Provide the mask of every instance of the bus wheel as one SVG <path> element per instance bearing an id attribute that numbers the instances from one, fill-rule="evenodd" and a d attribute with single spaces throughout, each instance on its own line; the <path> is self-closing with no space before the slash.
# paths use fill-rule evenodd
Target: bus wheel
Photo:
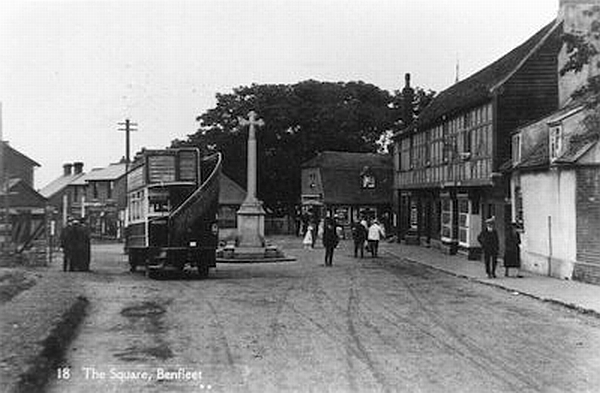
<path id="1" fill-rule="evenodd" d="M 161 277 L 161 273 L 160 269 L 152 268 L 147 267 L 146 270 L 145 274 L 147 278 L 154 279 L 158 279 Z"/>
<path id="2" fill-rule="evenodd" d="M 204 263 L 200 263 L 198 266 L 198 271 L 200 278 L 207 278 L 209 275 L 209 267 L 208 265 Z"/>

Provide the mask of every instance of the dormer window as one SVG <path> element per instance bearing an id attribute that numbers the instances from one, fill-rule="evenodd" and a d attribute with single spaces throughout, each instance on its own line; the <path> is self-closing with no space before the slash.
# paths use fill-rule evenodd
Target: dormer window
<path id="1" fill-rule="evenodd" d="M 376 186 L 376 180 L 374 175 L 368 166 L 365 166 L 361 172 L 361 185 L 363 189 L 374 189 Z"/>
<path id="2" fill-rule="evenodd" d="M 515 165 L 520 163 L 521 161 L 521 154 L 522 144 L 521 135 L 522 134 L 518 133 L 512 136 L 512 163 Z"/>
<path id="3" fill-rule="evenodd" d="M 375 177 L 371 174 L 364 174 L 362 178 L 362 188 L 371 189 L 375 188 L 376 184 Z"/>
<path id="4" fill-rule="evenodd" d="M 555 160 L 560 154 L 562 147 L 562 141 L 563 137 L 562 132 L 562 125 L 556 125 L 550 127 L 549 132 L 549 156 L 551 162 Z"/>

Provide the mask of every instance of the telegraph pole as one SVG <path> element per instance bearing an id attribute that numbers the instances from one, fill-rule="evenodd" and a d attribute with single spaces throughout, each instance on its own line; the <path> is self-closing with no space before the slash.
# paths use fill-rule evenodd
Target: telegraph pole
<path id="1" fill-rule="evenodd" d="M 124 131 L 126 136 L 126 148 L 125 146 L 126 152 L 126 161 L 127 167 L 130 162 L 130 132 L 135 131 L 137 131 L 137 123 L 133 123 L 128 119 L 126 119 L 125 122 L 121 122 L 117 124 L 120 126 L 125 128 L 121 128 L 117 129 L 120 131 Z"/>
<path id="2" fill-rule="evenodd" d="M 128 185 L 128 178 L 130 159 L 130 132 L 137 131 L 138 123 L 133 123 L 128 119 L 123 122 L 117 124 L 122 127 L 117 130 L 125 132 L 126 139 L 125 154 L 125 169 L 126 167 L 125 176 L 125 209 L 124 214 L 125 216 L 122 223 L 123 228 L 128 221 L 129 202 Z M 125 245 L 127 248 L 127 240 L 125 240 Z M 124 239 L 127 239 L 125 235 Z"/>

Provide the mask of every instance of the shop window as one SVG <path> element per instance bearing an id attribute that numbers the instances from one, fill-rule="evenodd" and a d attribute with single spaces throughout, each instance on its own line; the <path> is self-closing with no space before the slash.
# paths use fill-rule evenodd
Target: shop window
<path id="1" fill-rule="evenodd" d="M 450 199 L 443 199 L 441 203 L 441 234 L 443 240 L 452 240 L 453 237 L 452 228 L 453 217 L 452 202 Z"/>
<path id="2" fill-rule="evenodd" d="M 418 230 L 418 209 L 417 202 L 415 201 L 411 201 L 410 214 L 410 226 L 412 230 Z"/>
<path id="3" fill-rule="evenodd" d="M 461 245 L 468 246 L 469 222 L 469 201 L 466 199 L 460 199 L 458 203 L 458 211 L 459 215 L 458 219 L 459 227 L 459 242 Z"/>
<path id="4" fill-rule="evenodd" d="M 522 230 L 524 227 L 524 220 L 523 203 L 523 199 L 521 187 L 515 187 L 514 192 L 515 207 L 514 205 L 515 213 L 515 221 Z"/>
<path id="5" fill-rule="evenodd" d="M 349 207 L 336 207 L 334 211 L 335 216 L 338 224 L 342 225 L 346 225 L 350 224 L 350 211 Z"/>

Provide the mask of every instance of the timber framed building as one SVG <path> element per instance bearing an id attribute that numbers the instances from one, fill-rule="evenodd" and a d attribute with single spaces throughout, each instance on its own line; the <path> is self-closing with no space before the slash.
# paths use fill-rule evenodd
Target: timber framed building
<path id="1" fill-rule="evenodd" d="M 422 113 L 417 121 L 394 136 L 394 203 L 398 220 L 398 237 L 406 241 L 439 247 L 447 253 L 465 252 L 472 259 L 479 258 L 480 248 L 476 239 L 484 219 L 494 216 L 503 253 L 504 231 L 512 216 L 507 177 L 500 174 L 500 166 L 511 158 L 511 131 L 528 122 L 553 112 L 558 107 L 557 60 L 561 45 L 561 22 L 557 19 L 543 28 L 524 43 L 484 69 L 440 93 Z M 404 92 L 411 94 L 411 89 L 407 82 Z"/>

